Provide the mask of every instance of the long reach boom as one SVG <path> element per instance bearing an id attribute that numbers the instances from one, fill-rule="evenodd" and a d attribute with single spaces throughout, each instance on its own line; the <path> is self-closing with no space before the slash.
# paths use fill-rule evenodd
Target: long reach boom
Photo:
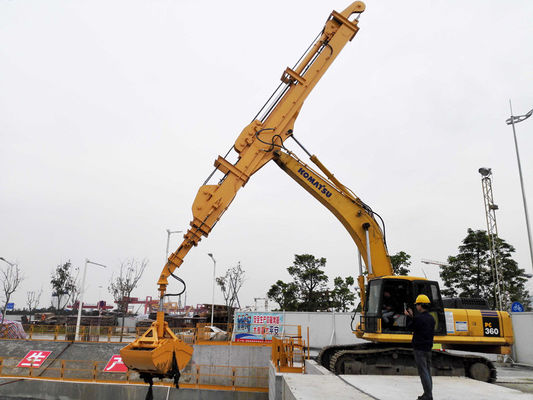
<path id="1" fill-rule="evenodd" d="M 167 290 L 168 278 L 183 262 L 186 255 L 203 237 L 207 237 L 217 222 L 231 203 L 239 189 L 245 185 L 253 174 L 275 157 L 273 150 L 282 146 L 284 141 L 291 136 L 295 121 L 307 97 L 323 75 L 344 47 L 358 32 L 358 17 L 365 9 L 365 4 L 357 0 L 341 12 L 332 11 L 323 29 L 311 46 L 293 68 L 286 68 L 281 77 L 281 84 L 250 124 L 244 128 L 233 145 L 233 149 L 239 155 L 236 163 L 230 163 L 227 158 L 230 152 L 223 157 L 219 156 L 214 162 L 215 170 L 199 189 L 192 207 L 193 218 L 181 244 L 169 257 L 157 282 L 160 298 L 160 303 L 156 320 L 142 336 L 121 350 L 122 359 L 128 368 L 139 372 L 146 382 L 152 384 L 154 378 L 174 378 L 177 386 L 181 370 L 188 364 L 192 355 L 192 347 L 184 343 L 175 336 L 164 319 L 163 302 Z M 224 177 L 216 184 L 208 184 L 210 179 L 216 171 L 220 171 Z"/>

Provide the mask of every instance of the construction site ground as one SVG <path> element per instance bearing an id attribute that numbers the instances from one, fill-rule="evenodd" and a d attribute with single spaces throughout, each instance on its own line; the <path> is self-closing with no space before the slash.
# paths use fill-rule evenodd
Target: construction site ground
<path id="1" fill-rule="evenodd" d="M 267 345 L 214 345 L 195 345 L 195 353 L 190 366 L 184 371 L 181 388 L 177 390 L 168 382 L 154 386 L 154 399 L 238 399 L 265 400 L 320 399 L 328 398 L 343 399 L 372 399 L 377 400 L 416 399 L 421 393 L 421 385 L 418 376 L 335 376 L 311 360 L 306 360 L 306 374 L 286 373 L 276 373 L 271 362 L 271 347 Z M 147 387 L 134 375 L 103 373 L 104 366 L 113 354 L 118 354 L 123 343 L 79 343 L 46 341 L 0 340 L 0 357 L 2 361 L 0 372 L 0 399 L 123 399 L 145 399 Z M 466 378 L 448 377 L 434 377 L 434 398 L 439 400 L 480 399 L 533 400 L 533 370 L 525 367 L 497 366 L 498 376 L 496 384 L 483 383 Z M 31 377 L 28 368 L 17 368 L 16 363 L 30 350 L 52 351 L 53 355 L 43 367 L 34 369 Z M 77 368 L 71 365 L 68 360 L 78 362 Z"/>

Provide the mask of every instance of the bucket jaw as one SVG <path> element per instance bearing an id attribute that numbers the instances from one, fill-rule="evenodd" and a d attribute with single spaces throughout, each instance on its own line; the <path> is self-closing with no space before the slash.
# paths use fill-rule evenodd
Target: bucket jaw
<path id="1" fill-rule="evenodd" d="M 173 378 L 177 388 L 180 373 L 190 361 L 193 353 L 193 348 L 176 337 L 169 327 L 167 322 L 158 316 L 157 321 L 153 322 L 150 328 L 139 338 L 130 344 L 123 348 L 120 352 L 124 364 L 131 370 L 139 372 L 141 377 L 148 383 L 152 384 L 154 377 L 161 379 L 166 378 Z"/>

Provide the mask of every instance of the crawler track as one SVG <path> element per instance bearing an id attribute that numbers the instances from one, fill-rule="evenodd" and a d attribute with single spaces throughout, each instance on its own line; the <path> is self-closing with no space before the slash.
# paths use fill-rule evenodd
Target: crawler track
<path id="1" fill-rule="evenodd" d="M 409 345 L 391 345 L 368 343 L 363 343 L 346 346 L 330 346 L 323 348 L 317 358 L 318 363 L 336 374 L 368 374 L 391 375 L 418 375 L 412 351 Z M 452 354 L 448 352 L 433 351 L 432 358 L 432 376 L 463 376 L 482 381 L 491 383 L 496 380 L 496 370 L 492 362 L 481 356 Z"/>

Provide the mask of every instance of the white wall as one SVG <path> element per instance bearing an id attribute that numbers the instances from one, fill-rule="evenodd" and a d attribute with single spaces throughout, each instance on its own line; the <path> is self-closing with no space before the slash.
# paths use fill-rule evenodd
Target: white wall
<path id="1" fill-rule="evenodd" d="M 306 332 L 308 326 L 310 337 L 309 342 L 311 348 L 321 348 L 325 346 L 337 344 L 350 344 L 364 341 L 357 338 L 352 332 L 350 324 L 353 313 L 325 312 L 283 312 L 285 325 L 301 325 L 302 329 L 302 335 L 306 338 Z M 354 329 L 359 319 L 360 314 L 357 314 L 354 324 Z"/>
<path id="2" fill-rule="evenodd" d="M 533 330 L 533 312 L 522 312 L 518 313 L 511 313 L 515 341 L 513 354 L 516 362 L 533 365 L 533 340 L 532 336 Z"/>

